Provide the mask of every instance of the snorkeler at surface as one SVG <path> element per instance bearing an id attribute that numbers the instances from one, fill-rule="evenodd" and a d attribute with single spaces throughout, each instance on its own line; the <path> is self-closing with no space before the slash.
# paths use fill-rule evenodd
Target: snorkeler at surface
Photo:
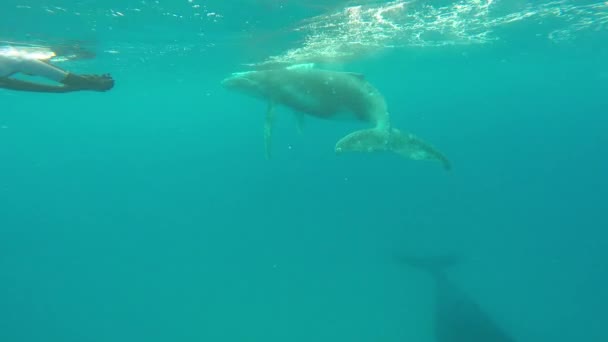
<path id="1" fill-rule="evenodd" d="M 0 88 L 21 91 L 53 93 L 62 93 L 78 91 L 93 91 L 104 92 L 112 89 L 114 85 L 114 81 L 109 74 L 97 75 L 82 75 L 73 73 L 62 69 L 45 61 L 25 55 L 13 54 L 0 54 Z M 28 75 L 41 77 L 62 85 L 54 85 L 20 80 L 10 77 L 20 73 Z"/>

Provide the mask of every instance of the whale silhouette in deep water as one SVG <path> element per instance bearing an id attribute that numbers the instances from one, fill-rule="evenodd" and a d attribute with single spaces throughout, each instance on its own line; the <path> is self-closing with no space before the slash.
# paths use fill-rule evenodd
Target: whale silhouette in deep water
<path id="1" fill-rule="evenodd" d="M 436 342 L 516 342 L 513 338 L 505 331 L 482 309 L 478 303 L 461 289 L 449 280 L 445 273 L 446 269 L 457 264 L 460 260 L 453 256 L 447 256 L 427 258 L 408 256 L 398 256 L 398 262 L 425 271 L 432 276 L 435 284 L 435 304 L 434 313 Z"/>
<path id="2" fill-rule="evenodd" d="M 221 81 L 224 87 L 268 101 L 268 109 L 266 114 L 265 139 L 266 155 L 270 156 L 270 144 L 275 105 L 282 105 L 292 109 L 299 115 L 305 114 L 324 119 L 335 119 L 346 118 L 370 123 L 375 127 L 352 132 L 337 142 L 335 148 L 336 153 L 355 151 L 362 152 L 391 151 L 408 158 L 416 160 L 433 160 L 441 162 L 446 169 L 450 169 L 450 163 L 444 155 L 430 145 L 412 134 L 391 127 L 385 99 L 379 91 L 368 82 L 362 74 L 347 72 L 341 72 L 319 69 L 310 64 L 235 73 Z"/>

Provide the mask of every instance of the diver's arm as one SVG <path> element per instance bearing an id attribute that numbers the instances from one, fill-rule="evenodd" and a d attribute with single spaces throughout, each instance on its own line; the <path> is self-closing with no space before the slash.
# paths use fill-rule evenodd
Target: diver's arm
<path id="1" fill-rule="evenodd" d="M 60 86 L 48 85 L 20 80 L 4 77 L 0 79 L 0 88 L 2 88 L 19 91 L 37 92 L 48 93 L 63 93 L 75 91 L 80 90 L 67 86 Z"/>

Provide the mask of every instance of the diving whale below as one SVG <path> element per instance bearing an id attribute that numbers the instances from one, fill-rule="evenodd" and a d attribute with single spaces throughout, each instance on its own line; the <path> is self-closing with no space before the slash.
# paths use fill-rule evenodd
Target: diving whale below
<path id="1" fill-rule="evenodd" d="M 270 144 L 275 106 L 280 105 L 293 109 L 297 116 L 304 114 L 324 119 L 337 119 L 344 117 L 369 123 L 375 127 L 352 132 L 341 139 L 335 144 L 335 152 L 340 153 L 353 151 L 362 152 L 391 151 L 408 158 L 416 160 L 433 160 L 441 162 L 445 169 L 450 169 L 450 163 L 444 155 L 429 144 L 410 133 L 391 127 L 386 103 L 383 95 L 360 74 L 319 69 L 310 64 L 303 64 L 286 67 L 234 73 L 221 82 L 224 87 L 267 101 L 268 105 L 264 132 L 266 155 L 270 155 Z"/>
<path id="2" fill-rule="evenodd" d="M 445 273 L 446 269 L 457 264 L 460 260 L 453 256 L 429 257 L 425 258 L 409 256 L 398 256 L 398 262 L 428 272 L 433 278 L 435 285 L 435 306 L 434 310 L 435 338 L 437 342 L 515 342 L 515 340 L 488 315 L 475 300 L 468 295 L 460 288 L 450 281 Z"/>

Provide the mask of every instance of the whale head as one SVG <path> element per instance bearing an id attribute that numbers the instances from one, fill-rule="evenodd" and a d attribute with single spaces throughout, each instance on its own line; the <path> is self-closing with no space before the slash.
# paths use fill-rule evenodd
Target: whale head
<path id="1" fill-rule="evenodd" d="M 228 89 L 240 92 L 249 95 L 257 97 L 266 97 L 268 96 L 264 82 L 262 72 L 256 71 L 249 71 L 243 72 L 234 73 L 230 76 L 221 81 L 222 86 Z"/>

